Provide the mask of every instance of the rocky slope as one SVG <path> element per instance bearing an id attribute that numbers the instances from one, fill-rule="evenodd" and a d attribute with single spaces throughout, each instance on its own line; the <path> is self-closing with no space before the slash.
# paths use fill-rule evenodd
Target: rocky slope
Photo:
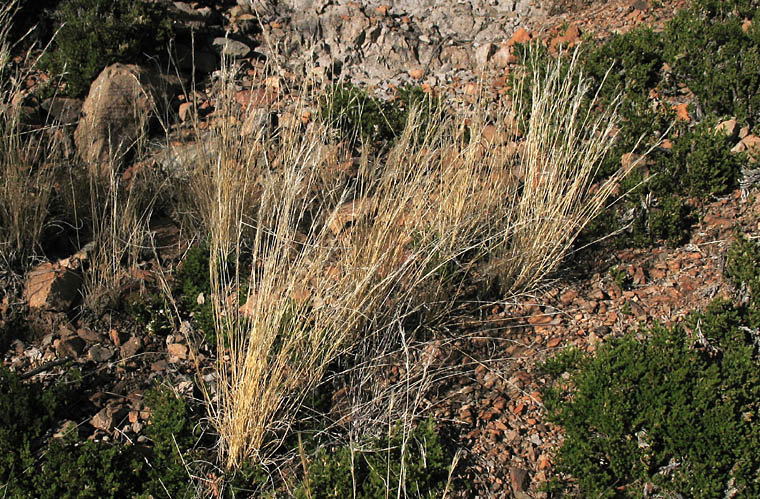
<path id="1" fill-rule="evenodd" d="M 435 415 L 444 432 L 461 452 L 454 474 L 460 497 L 545 497 L 539 486 L 553 475 L 553 457 L 562 439 L 561 431 L 544 421 L 540 393 L 545 381 L 535 367 L 548 356 L 569 344 L 591 351 L 612 336 L 620 335 L 642 323 L 674 323 L 717 296 L 731 296 L 734 291 L 723 279 L 722 261 L 735 229 L 750 232 L 760 229 L 760 199 L 754 190 L 739 190 L 708 205 L 689 243 L 674 249 L 663 245 L 650 250 L 611 250 L 597 247 L 577 251 L 555 278 L 534 295 L 467 310 L 450 325 L 450 336 L 420 346 L 413 361 L 428 368 L 423 372 L 406 372 L 401 359 L 390 357 L 387 381 L 413 380 L 426 387 L 421 412 Z M 216 101 L 213 73 L 218 70 L 220 56 L 233 58 L 244 77 L 235 97 L 239 105 L 253 107 L 251 126 L 263 126 L 273 120 L 310 120 L 299 92 L 307 81 L 319 86 L 330 79 L 344 79 L 370 88 L 386 98 L 405 83 L 425 84 L 455 104 L 482 90 L 475 84 L 484 73 L 493 85 L 483 90 L 497 98 L 514 63 L 511 50 L 515 41 L 541 37 L 551 45 L 581 43 L 584 36 L 606 36 L 645 23 L 660 27 L 685 1 L 654 2 L 620 0 L 607 2 L 493 1 L 440 2 L 404 0 L 393 3 L 316 0 L 261 1 L 232 4 L 209 2 L 171 4 L 180 30 L 196 30 L 196 53 L 191 58 L 189 46 L 177 45 L 177 60 L 185 71 L 194 66 L 203 85 L 184 93 L 180 81 L 163 84 L 177 95 L 169 101 L 180 120 L 171 127 L 175 147 L 158 151 L 149 162 L 126 169 L 123 180 L 136 168 L 192 162 L 199 145 L 189 141 L 194 101 L 200 114 L 200 129 L 214 126 Z M 28 377 L 54 377 L 63 361 L 77 363 L 89 379 L 86 405 L 71 417 L 91 438 L 144 441 L 143 429 L 151 416 L 142 403 L 143 391 L 158 379 L 166 380 L 181 393 L 192 398 L 196 361 L 209 377 L 213 367 L 208 349 L 191 359 L 188 339 L 200 340 L 187 322 L 167 335 L 152 334 L 132 324 L 114 322 L 110 316 L 71 313 L 81 287 L 80 267 L 88 252 L 84 251 L 38 266 L 26 276 L 23 292 L 5 293 L 0 312 L 6 327 L 19 319 L 21 309 L 37 334 L 15 341 L 4 354 L 4 364 Z M 88 102 L 105 91 L 97 80 L 87 100 L 35 100 L 32 93 L 38 74 L 25 100 L 30 115 L 56 114 L 71 124 L 72 146 L 94 161 L 101 160 L 107 138 L 135 139 L 135 119 L 121 124 L 88 112 Z M 169 220 L 155 220 L 152 227 L 163 260 L 177 259 L 182 253 L 177 226 Z M 130 287 L 158 288 L 153 261 L 133 273 Z M 139 116 L 152 106 L 152 96 L 128 99 Z M 102 131 L 95 144 L 78 139 L 84 126 Z M 277 69 L 263 87 L 253 83 L 266 64 Z M 338 420 L 347 395 L 336 390 L 331 399 Z M 139 70 L 123 67 L 110 70 L 133 77 Z M 105 97 L 121 115 L 126 105 Z M 627 284 L 622 289 L 614 277 L 623 275 Z"/>

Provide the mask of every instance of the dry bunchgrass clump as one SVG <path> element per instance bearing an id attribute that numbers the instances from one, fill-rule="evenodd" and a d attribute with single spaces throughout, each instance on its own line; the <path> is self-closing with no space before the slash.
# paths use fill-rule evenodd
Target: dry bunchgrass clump
<path id="1" fill-rule="evenodd" d="M 9 38 L 11 19 L 17 8 L 16 2 L 12 1 L 0 8 L 0 258 L 5 266 L 16 266 L 39 249 L 40 239 L 47 222 L 54 185 L 54 176 L 61 163 L 62 153 L 61 135 L 55 124 L 33 130 L 25 125 L 24 109 L 22 105 L 26 92 L 24 82 L 37 61 L 32 55 L 31 49 L 21 56 L 21 62 L 12 60 L 13 42 Z"/>
<path id="2" fill-rule="evenodd" d="M 242 134 L 246 118 L 229 111 L 204 140 L 209 152 L 190 175 L 197 209 L 210 236 L 212 296 L 218 337 L 218 393 L 208 395 L 211 415 L 220 436 L 220 453 L 228 468 L 236 468 L 246 459 L 264 461 L 271 456 L 292 423 L 304 395 L 321 381 L 327 366 L 367 333 L 388 330 L 413 311 L 419 320 L 433 319 L 457 301 L 464 282 L 497 277 L 505 292 L 528 288 L 556 267 L 577 234 L 602 208 L 615 182 L 626 173 L 622 171 L 600 186 L 590 186 L 596 167 L 613 140 L 615 109 L 594 119 L 580 111 L 587 87 L 574 76 L 576 69 L 572 58 L 569 75 L 557 68 L 544 79 L 532 82 L 533 100 L 529 120 L 522 129 L 515 124 L 519 103 L 502 107 L 494 127 L 484 127 L 484 112 L 470 120 L 471 129 L 465 130 L 462 117 L 438 116 L 435 127 L 423 127 L 414 112 L 390 151 L 372 160 L 365 153 L 355 177 L 345 178 L 333 173 L 336 144 L 330 144 L 324 124 L 317 122 L 303 128 L 297 121 L 270 132 L 263 127 Z M 223 82 L 221 91 L 232 102 L 231 81 Z"/>

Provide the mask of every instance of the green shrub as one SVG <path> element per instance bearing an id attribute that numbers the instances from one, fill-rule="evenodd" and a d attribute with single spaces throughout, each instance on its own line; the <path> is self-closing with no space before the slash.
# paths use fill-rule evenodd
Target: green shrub
<path id="1" fill-rule="evenodd" d="M 72 96 L 81 96 L 87 92 L 92 81 L 103 68 L 115 62 L 135 63 L 145 60 L 145 54 L 154 55 L 171 39 L 171 22 L 159 3 L 150 3 L 140 0 L 64 0 L 53 15 L 57 24 L 58 30 L 52 49 L 47 52 L 43 59 L 43 66 L 55 74 L 63 74 L 67 86 L 64 92 Z"/>
<path id="2" fill-rule="evenodd" d="M 190 410 L 185 401 L 179 397 L 170 389 L 153 389 L 145 393 L 145 403 L 151 410 L 151 422 L 146 428 L 146 434 L 153 442 L 150 481 L 147 485 L 147 490 L 157 497 L 168 493 L 170 497 L 191 497 L 193 489 L 185 463 L 197 439 L 193 431 L 194 425 L 190 417 Z"/>
<path id="3" fill-rule="evenodd" d="M 748 311 L 748 321 L 751 328 L 760 328 L 760 245 L 756 242 L 748 239 L 742 235 L 738 235 L 737 240 L 731 247 L 726 255 L 725 274 L 742 292 Z"/>
<path id="4" fill-rule="evenodd" d="M 77 432 L 71 432 L 62 439 L 49 438 L 53 429 L 77 401 L 76 394 L 81 384 L 81 374 L 76 370 L 71 370 L 51 388 L 44 389 L 38 384 L 24 383 L 16 374 L 0 367 L 0 492 L 6 497 L 68 498 L 133 497 L 143 494 L 151 494 L 155 497 L 164 497 L 167 492 L 173 497 L 188 497 L 192 495 L 192 484 L 184 463 L 189 460 L 195 440 L 189 409 L 185 401 L 176 397 L 172 391 L 154 390 L 146 392 L 146 403 L 152 410 L 151 423 L 145 431 L 154 444 L 152 449 L 140 446 L 91 441 L 79 442 Z"/>
<path id="5" fill-rule="evenodd" d="M 165 297 L 158 293 L 151 293 L 143 295 L 135 293 L 127 296 L 120 303 L 122 311 L 127 318 L 146 328 L 149 332 L 162 335 L 170 333 L 174 330 L 169 305 Z"/>
<path id="6" fill-rule="evenodd" d="M 368 442 L 370 450 L 352 450 L 346 446 L 330 449 L 321 449 L 312 460 L 305 483 L 297 490 L 296 497 L 330 498 L 351 497 L 356 484 L 356 498 L 386 498 L 390 490 L 394 496 L 400 483 L 404 491 L 402 495 L 413 497 L 436 497 L 445 487 L 448 476 L 450 460 L 441 444 L 432 419 L 428 419 L 418 424 L 408 436 L 403 457 L 402 452 L 403 436 L 400 426 L 395 426 L 390 434 Z M 405 476 L 401 477 L 403 460 Z"/>
<path id="7" fill-rule="evenodd" d="M 672 157 L 665 165 L 666 173 L 662 179 L 658 179 L 655 189 L 661 192 L 673 190 L 687 196 L 692 196 L 707 200 L 714 196 L 727 194 L 736 187 L 746 155 L 732 153 L 726 135 L 714 131 L 717 123 L 713 120 L 703 120 L 675 140 L 673 144 Z"/>
<path id="8" fill-rule="evenodd" d="M 352 84 L 341 84 L 332 87 L 320 102 L 320 116 L 330 124 L 342 132 L 343 136 L 350 142 L 372 142 L 390 137 L 391 130 L 383 111 L 383 107 L 379 100 L 371 96 L 367 92 Z"/>
<path id="9" fill-rule="evenodd" d="M 35 462 L 35 452 L 42 444 L 41 440 L 50 426 L 54 423 L 59 405 L 52 391 L 43 392 L 40 386 L 32 384 L 25 384 L 16 374 L 11 372 L 4 367 L 0 367 L 0 484 L 8 484 L 8 491 L 23 489 L 26 478 L 22 476 L 25 470 Z"/>
<path id="10" fill-rule="evenodd" d="M 189 249 L 177 275 L 178 291 L 181 295 L 180 301 L 187 313 L 191 315 L 196 327 L 204 333 L 207 343 L 212 346 L 216 346 L 216 329 L 213 308 L 211 300 L 211 288 L 209 266 L 210 253 L 207 246 L 203 245 Z M 201 293 L 205 300 L 198 300 Z"/>
<path id="11" fill-rule="evenodd" d="M 47 448 L 40 467 L 34 479 L 34 497 L 54 499 L 63 498 L 113 498 L 134 497 L 142 491 L 142 485 L 146 477 L 143 459 L 134 452 L 133 448 L 101 442 L 89 441 L 83 443 L 65 442 L 55 438 Z"/>
<path id="12" fill-rule="evenodd" d="M 411 108 L 418 108 L 420 128 L 416 131 L 417 137 L 421 138 L 431 131 L 435 123 L 434 118 L 440 109 L 438 100 L 418 87 L 409 86 L 400 88 L 396 99 L 386 102 L 370 95 L 364 90 L 352 84 L 334 85 L 319 102 L 321 118 L 340 131 L 345 139 L 351 143 L 380 144 L 394 140 L 404 130 Z"/>
<path id="13" fill-rule="evenodd" d="M 691 228 L 696 221 L 692 208 L 681 198 L 675 195 L 668 195 L 652 208 L 648 215 L 649 231 L 649 240 L 653 242 L 660 240 L 665 240 L 672 246 L 678 246 L 687 242 L 691 233 Z"/>
<path id="14" fill-rule="evenodd" d="M 680 11 L 667 25 L 665 30 L 666 48 L 666 58 L 673 69 L 676 81 L 686 83 L 696 97 L 699 108 L 707 115 L 724 116 L 735 116 L 742 121 L 747 121 L 756 126 L 760 120 L 760 11 L 757 1 L 718 2 L 714 0 L 694 2 L 692 9 Z M 741 26 L 746 16 L 752 20 L 752 27 L 745 33 Z"/>
<path id="15" fill-rule="evenodd" d="M 595 356 L 583 356 L 576 352 L 551 365 L 550 373 L 555 377 L 566 368 L 572 375 L 567 383 L 558 378 L 544 396 L 547 416 L 565 429 L 565 441 L 558 455 L 558 471 L 571 475 L 586 497 L 639 497 L 645 484 L 650 483 L 666 496 L 676 493 L 691 497 L 724 497 L 734 488 L 739 497 L 754 497 L 760 493 L 760 372 L 753 343 L 741 329 L 742 313 L 730 303 L 717 301 L 703 313 L 692 315 L 687 323 L 669 328 L 657 326 L 609 342 L 600 347 Z"/>
<path id="16" fill-rule="evenodd" d="M 601 105 L 608 105 L 621 91 L 626 99 L 639 95 L 647 96 L 649 90 L 656 87 L 660 78 L 660 71 L 663 64 L 664 41 L 662 35 L 647 27 L 638 27 L 622 35 L 616 34 L 604 43 L 590 50 L 584 57 L 584 67 L 586 74 L 594 80 L 597 88 L 601 86 Z"/>

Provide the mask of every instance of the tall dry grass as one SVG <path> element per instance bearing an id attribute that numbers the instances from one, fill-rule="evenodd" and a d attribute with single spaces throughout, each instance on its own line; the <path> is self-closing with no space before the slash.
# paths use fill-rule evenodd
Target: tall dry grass
<path id="1" fill-rule="evenodd" d="M 28 92 L 24 85 L 40 58 L 34 57 L 31 48 L 17 56 L 21 61 L 13 61 L 13 54 L 19 42 L 10 39 L 11 20 L 17 8 L 17 2 L 11 1 L 0 7 L 0 257 L 4 266 L 15 267 L 39 249 L 40 240 L 47 222 L 54 185 L 54 178 L 62 160 L 62 137 L 56 124 L 35 128 L 27 126 L 23 101 Z"/>
<path id="2" fill-rule="evenodd" d="M 617 116 L 614 109 L 597 117 L 580 112 L 587 87 L 576 75 L 576 58 L 572 58 L 569 74 L 557 67 L 544 78 L 532 82 L 533 98 L 526 130 L 515 129 L 514 117 L 522 112 L 518 104 L 504 105 L 497 114 L 496 131 L 485 127 L 485 110 L 476 113 L 471 130 L 464 129 L 462 116 L 435 116 L 438 127 L 424 127 L 414 111 L 404 131 L 387 153 L 371 161 L 365 154 L 357 178 L 348 180 L 332 173 L 331 151 L 336 151 L 323 124 L 284 126 L 270 134 L 264 129 L 241 133 L 246 117 L 224 113 L 211 135 L 205 137 L 208 152 L 191 175 L 196 206 L 210 235 L 212 297 L 217 327 L 217 393 L 208 395 L 210 413 L 220 437 L 220 455 L 228 468 L 234 469 L 247 459 L 266 461 L 278 447 L 298 411 L 304 396 L 320 382 L 328 365 L 371 331 L 386 331 L 413 312 L 424 320 L 444 313 L 460 296 L 462 282 L 497 276 L 506 293 L 529 287 L 555 268 L 577 234 L 601 210 L 614 185 L 626 172 L 622 171 L 592 189 L 593 172 L 612 143 Z M 230 103 L 234 81 L 228 77 L 220 91 Z"/>

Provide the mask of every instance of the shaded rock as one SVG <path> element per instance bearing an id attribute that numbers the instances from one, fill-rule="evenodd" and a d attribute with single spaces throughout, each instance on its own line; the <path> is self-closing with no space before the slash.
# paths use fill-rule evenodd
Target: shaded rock
<path id="1" fill-rule="evenodd" d="M 475 59 L 477 64 L 479 68 L 485 67 L 488 63 L 493 55 L 496 51 L 496 46 L 491 43 L 485 43 L 479 47 L 475 51 Z"/>
<path id="2" fill-rule="evenodd" d="M 251 52 L 251 48 L 246 43 L 228 38 L 222 37 L 218 37 L 213 40 L 212 45 L 217 51 L 221 55 L 229 57 L 235 57 L 239 58 L 246 57 Z"/>
<path id="3" fill-rule="evenodd" d="M 114 352 L 107 347 L 99 345 L 95 345 L 90 348 L 88 353 L 88 357 L 95 362 L 104 362 L 109 360 L 113 356 Z"/>
<path id="4" fill-rule="evenodd" d="M 42 101 L 41 105 L 42 109 L 46 111 L 48 116 L 48 122 L 53 122 L 63 124 L 73 124 L 79 121 L 80 113 L 83 105 L 83 101 L 78 99 L 59 97 L 52 97 Z"/>
<path id="5" fill-rule="evenodd" d="M 66 267 L 59 262 L 55 263 L 46 262 L 40 265 L 30 272 L 27 277 L 24 294 L 30 308 L 57 311 L 66 311 L 78 297 L 80 288 L 82 284 L 82 279 L 79 272 Z"/>
<path id="6" fill-rule="evenodd" d="M 739 129 L 738 125 L 737 120 L 733 119 L 729 119 L 731 120 L 726 120 L 717 125 L 715 129 L 716 132 L 721 132 L 725 134 L 729 140 L 733 141 L 738 138 Z"/>
<path id="7" fill-rule="evenodd" d="M 100 169 L 108 165 L 132 147 L 136 141 L 147 133 L 147 127 L 156 102 L 158 77 L 147 70 L 138 66 L 117 63 L 105 68 L 93 83 L 82 107 L 83 116 L 74 133 L 75 143 L 81 158 Z"/>
<path id="8" fill-rule="evenodd" d="M 76 332 L 77 335 L 84 340 L 89 343 L 96 343 L 101 341 L 102 339 L 101 335 L 94 331 L 88 328 L 79 328 Z"/>
<path id="9" fill-rule="evenodd" d="M 141 350 L 143 345 L 142 340 L 138 337 L 133 336 L 121 346 L 120 353 L 122 358 L 126 358 L 131 357 L 135 355 Z"/>
<path id="10" fill-rule="evenodd" d="M 66 356 L 79 357 L 83 353 L 85 349 L 86 345 L 85 341 L 78 337 L 76 336 L 61 340 L 58 344 L 57 350 L 61 356 Z"/>
<path id="11" fill-rule="evenodd" d="M 515 492 L 519 491 L 523 492 L 527 490 L 529 484 L 528 477 L 528 471 L 524 469 L 517 467 L 510 467 L 509 471 L 512 487 Z"/>

